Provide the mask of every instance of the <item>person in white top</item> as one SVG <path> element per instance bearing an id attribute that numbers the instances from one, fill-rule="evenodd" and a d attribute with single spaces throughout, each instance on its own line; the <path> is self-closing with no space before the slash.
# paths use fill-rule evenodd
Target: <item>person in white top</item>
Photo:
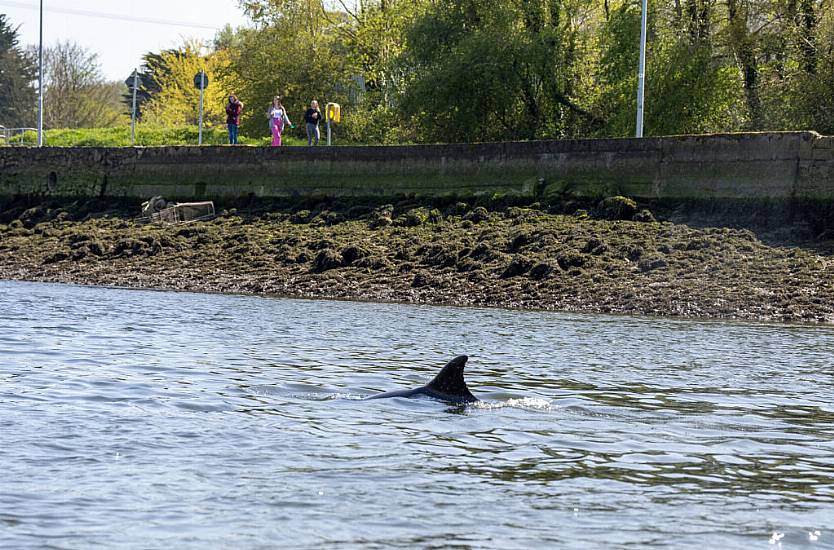
<path id="1" fill-rule="evenodd" d="M 292 126 L 281 100 L 280 96 L 275 96 L 272 103 L 267 113 L 270 121 L 270 127 L 272 135 L 272 146 L 282 146 L 282 135 L 285 125 Z"/>

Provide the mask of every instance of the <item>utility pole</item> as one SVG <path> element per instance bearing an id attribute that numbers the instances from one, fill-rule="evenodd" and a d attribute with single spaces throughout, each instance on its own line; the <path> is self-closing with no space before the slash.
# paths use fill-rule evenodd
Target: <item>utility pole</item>
<path id="1" fill-rule="evenodd" d="M 636 133 L 636 137 L 643 138 L 644 101 L 645 85 L 646 40 L 647 26 L 647 0 L 642 0 L 641 28 L 640 45 L 640 51 L 638 75 L 637 108 Z"/>
<path id="2" fill-rule="evenodd" d="M 132 111 L 131 134 L 131 142 L 132 146 L 135 146 L 135 127 L 136 123 L 137 103 L 138 75 L 138 69 L 135 69 L 133 75 L 133 83 L 132 106 Z"/>
<path id="3" fill-rule="evenodd" d="M 204 70 L 201 69 L 194 77 L 194 86 L 200 90 L 199 120 L 199 124 L 198 145 L 202 145 L 203 126 L 204 106 L 204 90 L 209 84 L 207 75 Z"/>
<path id="4" fill-rule="evenodd" d="M 44 93 L 43 62 L 43 0 L 40 0 L 40 13 L 39 36 L 39 74 L 38 81 L 39 85 L 38 106 L 38 125 L 37 123 L 38 133 L 37 142 L 38 147 L 43 147 L 43 97 Z"/>

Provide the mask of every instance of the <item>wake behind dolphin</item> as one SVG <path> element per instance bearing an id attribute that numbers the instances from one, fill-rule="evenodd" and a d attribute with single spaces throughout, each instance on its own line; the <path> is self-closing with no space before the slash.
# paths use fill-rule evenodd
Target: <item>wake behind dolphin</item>
<path id="1" fill-rule="evenodd" d="M 391 391 L 369 396 L 365 399 L 375 399 L 395 397 L 404 397 L 408 398 L 424 396 L 443 401 L 458 403 L 471 403 L 479 401 L 469 390 L 466 384 L 463 371 L 469 356 L 461 355 L 453 359 L 444 366 L 436 377 L 426 385 L 415 389 Z"/>

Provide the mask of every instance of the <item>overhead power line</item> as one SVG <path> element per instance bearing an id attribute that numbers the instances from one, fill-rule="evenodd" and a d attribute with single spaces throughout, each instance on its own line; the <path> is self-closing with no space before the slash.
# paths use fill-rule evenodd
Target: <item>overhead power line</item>
<path id="1" fill-rule="evenodd" d="M 140 23 L 204 29 L 217 30 L 217 26 L 188 22 L 146 17 L 139 17 L 126 15 L 85 10 L 70 8 L 65 8 L 55 7 L 53 8 L 45 7 L 45 13 L 58 13 L 111 20 L 116 20 Z M 36 10 L 40 9 L 38 5 L 20 1 L 8 0 L 0 0 L 0 6 L 5 6 Z"/>

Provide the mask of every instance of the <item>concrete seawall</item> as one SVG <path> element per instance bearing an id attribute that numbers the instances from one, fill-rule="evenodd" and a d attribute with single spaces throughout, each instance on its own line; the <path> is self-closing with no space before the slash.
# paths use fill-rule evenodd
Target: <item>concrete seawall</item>
<path id="1" fill-rule="evenodd" d="M 618 193 L 649 201 L 678 200 L 712 201 L 735 200 L 817 203 L 827 208 L 834 204 L 834 137 L 824 137 L 812 132 L 791 132 L 667 137 L 662 138 L 578 140 L 445 145 L 294 148 L 208 147 L 103 148 L 0 148 L 0 198 L 99 197 L 145 199 L 156 194 L 180 200 L 291 197 L 371 197 L 381 199 L 400 196 L 437 197 L 515 196 L 533 199 L 561 197 L 594 198 Z"/>

